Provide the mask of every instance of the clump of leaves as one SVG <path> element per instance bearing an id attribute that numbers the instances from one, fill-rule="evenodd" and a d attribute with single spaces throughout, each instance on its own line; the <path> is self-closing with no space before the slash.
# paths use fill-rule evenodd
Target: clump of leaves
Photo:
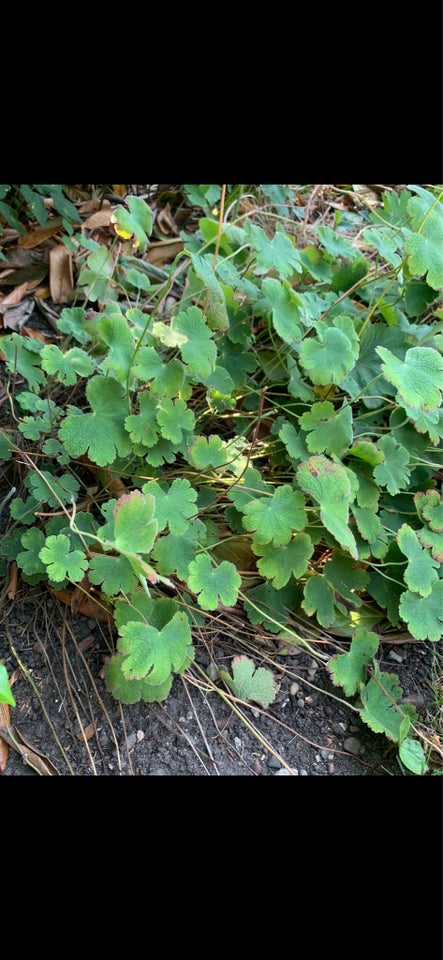
<path id="1" fill-rule="evenodd" d="M 71 238 L 80 250 L 76 305 L 61 310 L 56 344 L 14 332 L 2 334 L 1 349 L 16 430 L 0 430 L 0 453 L 7 462 L 28 465 L 21 489 L 10 505 L 10 525 L 0 547 L 4 561 L 15 560 L 25 582 L 47 581 L 55 591 L 71 584 L 94 585 L 113 608 L 118 638 L 115 652 L 105 667 L 105 681 L 115 697 L 127 703 L 162 700 L 193 659 L 192 623 L 241 604 L 249 620 L 276 635 L 304 642 L 292 630 L 297 617 L 350 642 L 349 650 L 329 659 L 332 681 L 357 702 L 363 721 L 398 745 L 400 758 L 410 772 L 425 773 L 426 763 L 414 734 L 414 710 L 403 706 L 397 677 L 379 670 L 377 623 L 408 630 L 414 639 L 436 643 L 442 636 L 443 517 L 437 481 L 441 463 L 443 370 L 441 289 L 443 285 L 442 193 L 417 186 L 383 196 L 380 206 L 355 213 L 358 229 L 339 212 L 331 225 L 312 226 L 309 245 L 279 222 L 279 210 L 298 219 L 290 188 L 265 186 L 259 189 L 278 213 L 267 221 L 255 205 L 240 214 L 243 188 L 228 187 L 230 217 L 217 216 L 222 191 L 215 185 L 184 185 L 183 192 L 203 211 L 196 232 L 183 235 L 184 250 L 164 271 L 147 270 L 146 257 L 152 244 L 153 212 L 141 197 L 129 197 L 113 211 L 116 241 L 130 244 L 133 257 L 80 235 Z M 223 678 L 236 697 L 268 707 L 276 693 L 272 672 L 239 655 Z M 166 293 L 175 291 L 170 316 L 162 312 Z M 61 187 L 51 194 L 64 211 Z M 174 285 L 179 272 L 187 278 L 183 286 Z"/>

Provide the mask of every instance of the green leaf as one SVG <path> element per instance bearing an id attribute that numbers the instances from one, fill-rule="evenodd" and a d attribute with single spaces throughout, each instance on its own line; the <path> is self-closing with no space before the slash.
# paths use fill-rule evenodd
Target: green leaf
<path id="1" fill-rule="evenodd" d="M 403 620 L 408 624 L 410 632 L 415 639 L 422 640 L 428 639 L 436 643 L 442 638 L 443 632 L 443 579 L 433 585 L 431 593 L 427 597 L 422 597 L 408 590 L 400 596 L 399 613 Z"/>
<path id="2" fill-rule="evenodd" d="M 390 494 L 393 496 L 403 489 L 408 488 L 410 472 L 409 467 L 409 452 L 391 436 L 387 435 L 380 438 L 377 445 L 384 457 L 383 461 L 374 468 L 373 475 L 379 485 L 386 486 Z"/>
<path id="3" fill-rule="evenodd" d="M 350 404 L 344 403 L 341 409 L 336 411 L 333 405 L 329 400 L 312 404 L 310 410 L 302 415 L 299 422 L 303 430 L 309 431 L 305 442 L 310 453 L 320 453 L 324 452 L 340 456 L 350 445 L 353 439 L 352 420 L 352 410 Z"/>
<path id="4" fill-rule="evenodd" d="M 408 268 L 411 273 L 417 276 L 426 276 L 426 281 L 433 289 L 440 290 L 443 286 L 443 205 L 429 191 L 417 186 L 411 187 L 419 196 L 411 198 L 408 203 L 408 208 L 413 228 L 416 232 L 405 241 L 404 249 L 408 257 Z"/>
<path id="5" fill-rule="evenodd" d="M 180 398 L 174 401 L 165 397 L 160 400 L 157 406 L 157 410 L 156 417 L 163 437 L 175 443 L 181 443 L 183 436 L 183 432 L 188 432 L 192 431 L 195 425 L 195 416 L 191 409 L 187 407 L 185 401 Z"/>
<path id="6" fill-rule="evenodd" d="M 111 285 L 111 279 L 114 272 L 115 263 L 112 252 L 108 250 L 106 246 L 100 246 L 98 250 L 93 251 L 87 258 L 87 265 L 81 269 L 78 279 L 78 285 L 85 287 L 84 294 L 87 299 L 92 302 L 98 301 L 103 302 L 110 299 L 116 299 L 116 294 Z"/>
<path id="7" fill-rule="evenodd" d="M 89 413 L 78 412 L 66 416 L 60 427 L 59 437 L 72 457 L 78 457 L 87 452 L 91 460 L 99 466 L 106 466 L 114 461 L 117 455 L 125 457 L 130 451 L 130 440 L 124 428 L 124 423 L 126 412 L 122 385 L 113 379 L 96 376 L 89 380 L 86 389 L 86 395 L 93 412 Z"/>
<path id="8" fill-rule="evenodd" d="M 70 550 L 71 545 L 69 538 L 63 535 L 45 537 L 45 546 L 41 548 L 38 555 L 47 568 L 49 578 L 55 582 L 62 581 L 66 578 L 74 582 L 80 582 L 83 578 L 85 572 L 88 567 L 88 559 L 82 551 L 78 550 Z"/>
<path id="9" fill-rule="evenodd" d="M 338 551 L 333 551 L 333 555 L 331 560 L 327 560 L 323 568 L 324 577 L 343 598 L 358 607 L 362 602 L 357 593 L 365 589 L 369 580 L 369 575 L 367 571 L 356 565 L 350 557 L 342 554 Z"/>
<path id="10" fill-rule="evenodd" d="M 305 437 L 302 433 L 297 433 L 293 425 L 288 422 L 284 422 L 277 433 L 285 446 L 289 457 L 297 462 L 305 459 L 309 456 L 309 452 L 307 448 Z"/>
<path id="11" fill-rule="evenodd" d="M 440 563 L 443 563 L 443 532 L 437 532 L 427 527 L 417 531 L 418 538 L 422 546 L 430 549 L 432 557 Z"/>
<path id="12" fill-rule="evenodd" d="M 328 665 L 334 685 L 343 687 L 346 696 L 353 696 L 358 690 L 360 683 L 364 683 L 366 676 L 365 668 L 375 655 L 379 646 L 379 637 L 374 633 L 361 627 L 355 631 L 350 647 L 349 652 L 330 657 Z"/>
<path id="13" fill-rule="evenodd" d="M 246 505 L 255 499 L 260 498 L 263 493 L 269 492 L 270 488 L 263 479 L 259 471 L 253 467 L 248 467 L 238 482 L 234 481 L 232 485 L 227 491 L 227 497 L 235 506 L 238 511 L 243 511 Z"/>
<path id="14" fill-rule="evenodd" d="M 3 663 L 0 663 L 0 703 L 6 703 L 14 707 L 17 706 L 11 690 L 8 674 L 6 668 Z"/>
<path id="15" fill-rule="evenodd" d="M 97 327 L 97 334 L 107 347 L 105 358 L 100 362 L 100 369 L 104 371 L 111 371 L 119 382 L 126 383 L 135 347 L 135 343 L 133 334 L 121 312 L 119 306 L 114 304 L 101 315 Z"/>
<path id="16" fill-rule="evenodd" d="M 284 484 L 276 489 L 273 495 L 268 497 L 262 497 L 246 504 L 243 510 L 244 514 L 243 525 L 249 531 L 254 531 L 254 540 L 256 544 L 273 543 L 276 547 L 288 543 L 294 531 L 302 530 L 306 525 L 307 519 L 304 507 L 304 498 L 299 491 L 294 491 L 290 485 Z"/>
<path id="17" fill-rule="evenodd" d="M 237 698 L 244 701 L 254 701 L 265 709 L 276 699 L 277 689 L 271 670 L 261 667 L 256 669 L 253 660 L 245 655 L 240 655 L 233 658 L 232 663 L 232 677 L 225 671 L 221 671 L 220 675 L 226 682 Z"/>
<path id="18" fill-rule="evenodd" d="M 180 580 L 187 581 L 190 563 L 194 560 L 201 543 L 205 538 L 205 531 L 204 524 L 197 519 L 188 523 L 187 531 L 181 535 L 173 534 L 163 536 L 156 541 L 151 555 L 156 562 L 158 571 L 166 576 L 175 572 Z"/>
<path id="19" fill-rule="evenodd" d="M 104 665 L 104 676 L 107 688 L 113 696 L 124 704 L 134 704 L 142 700 L 147 703 L 164 701 L 170 692 L 173 680 L 173 675 L 169 674 L 166 680 L 161 684 L 150 684 L 146 678 L 139 680 L 133 679 L 128 681 L 122 671 L 122 667 L 125 662 L 125 657 L 121 654 L 117 653 Z"/>
<path id="20" fill-rule="evenodd" d="M 45 541 L 44 533 L 36 527 L 32 527 L 21 536 L 21 543 L 24 548 L 23 551 L 17 554 L 16 559 L 18 566 L 23 570 L 26 575 L 31 575 L 39 573 L 46 574 L 46 569 L 39 555 L 40 551 L 44 545 Z"/>
<path id="21" fill-rule="evenodd" d="M 302 343 L 300 353 L 300 363 L 308 372 L 313 383 L 317 385 L 339 384 L 354 367 L 356 358 L 352 343 L 347 334 L 336 327 L 329 326 L 325 323 L 317 323 L 317 337 L 306 338 Z"/>
<path id="22" fill-rule="evenodd" d="M 275 588 L 279 589 L 287 584 L 292 576 L 297 579 L 302 577 L 306 571 L 308 562 L 314 551 L 314 546 L 308 534 L 304 533 L 296 533 L 293 538 L 288 544 L 276 547 L 268 544 L 264 545 L 252 544 L 253 553 L 262 557 L 257 564 L 258 570 L 262 576 L 271 580 Z"/>
<path id="23" fill-rule="evenodd" d="M 190 258 L 195 275 L 203 284 L 202 291 L 205 300 L 209 295 L 209 304 L 206 314 L 210 328 L 225 331 L 229 329 L 229 319 L 226 307 L 226 298 L 222 287 L 219 283 L 209 260 L 195 253 L 191 253 Z"/>
<path id="24" fill-rule="evenodd" d="M 317 227 L 317 234 L 321 244 L 329 255 L 334 259 L 342 257 L 352 260 L 362 257 L 358 247 L 344 237 L 337 231 L 327 226 L 321 225 Z"/>
<path id="25" fill-rule="evenodd" d="M 155 417 L 157 409 L 157 402 L 154 396 L 149 392 L 144 392 L 139 395 L 139 413 L 130 415 L 124 418 L 124 423 L 125 427 L 132 441 L 136 444 L 141 444 L 147 448 L 153 447 L 157 443 L 159 436 L 159 428 L 156 422 Z"/>
<path id="26" fill-rule="evenodd" d="M 77 381 L 77 377 L 87 377 L 93 372 L 94 366 L 94 360 L 80 348 L 74 347 L 64 353 L 54 344 L 49 344 L 44 346 L 41 352 L 41 364 L 43 369 L 50 375 L 55 375 L 58 382 L 68 385 L 74 385 Z"/>
<path id="27" fill-rule="evenodd" d="M 142 493 L 137 489 L 128 494 L 123 494 L 117 501 L 113 509 L 114 523 L 114 542 L 117 550 L 133 554 L 137 553 L 148 554 L 152 549 L 158 530 L 157 520 L 153 518 L 155 506 L 155 498 Z"/>
<path id="28" fill-rule="evenodd" d="M 297 468 L 296 476 L 301 489 L 310 494 L 320 507 L 320 517 L 325 527 L 354 559 L 358 561 L 358 551 L 354 536 L 348 526 L 349 506 L 352 494 L 350 478 L 346 470 L 341 464 L 333 462 L 324 456 L 320 455 L 311 457 Z"/>
<path id="29" fill-rule="evenodd" d="M 179 672 L 190 659 L 191 635 L 188 619 L 184 612 L 177 612 L 167 624 L 160 630 L 151 625 L 137 621 L 130 621 L 119 627 L 118 651 L 125 656 L 121 666 L 122 673 L 128 681 L 146 679 L 153 685 L 165 683 L 172 671 Z"/>
<path id="30" fill-rule="evenodd" d="M 426 493 L 418 492 L 414 493 L 414 502 L 416 506 L 419 517 L 427 521 L 431 530 L 437 532 L 443 532 L 443 503 L 440 492 L 431 488 Z"/>
<path id="31" fill-rule="evenodd" d="M 295 345 L 300 341 L 302 333 L 298 322 L 300 318 L 300 299 L 294 291 L 288 282 L 282 282 L 272 278 L 266 278 L 262 284 L 262 291 L 271 303 L 273 325 L 278 335 L 283 341 L 291 346 Z"/>
<path id="32" fill-rule="evenodd" d="M 150 393 L 156 397 L 172 397 L 177 396 L 183 385 L 185 374 L 185 368 L 179 360 L 174 359 L 166 363 L 164 357 L 151 347 L 142 347 L 138 352 L 132 368 L 132 372 L 136 378 L 146 382 L 150 382 Z"/>
<path id="33" fill-rule="evenodd" d="M 79 482 L 72 474 L 66 474 L 56 479 L 48 471 L 42 470 L 39 475 L 35 472 L 28 474 L 29 480 L 29 486 L 32 491 L 33 497 L 38 501 L 49 504 L 51 507 L 60 508 L 60 503 L 67 504 L 77 500 L 77 495 L 80 488 Z"/>
<path id="34" fill-rule="evenodd" d="M 318 621 L 323 627 L 328 628 L 335 622 L 336 616 L 336 612 L 334 602 L 334 591 L 324 576 L 311 576 L 307 581 L 304 588 L 304 599 L 301 605 L 309 616 L 316 615 Z"/>
<path id="35" fill-rule="evenodd" d="M 416 710 L 409 705 L 403 705 L 399 708 L 396 702 L 401 699 L 403 692 L 398 683 L 398 678 L 393 674 L 381 672 L 375 660 L 374 665 L 374 676 L 365 687 L 362 683 L 360 694 L 363 707 L 361 711 L 361 718 L 375 733 L 384 733 L 389 739 L 397 743 L 401 740 L 400 729 L 405 718 L 414 716 Z"/>
<path id="36" fill-rule="evenodd" d="M 224 466 L 230 471 L 235 472 L 237 467 L 242 465 L 241 451 L 244 449 L 245 441 L 241 438 L 237 437 L 230 441 L 225 442 L 221 440 L 219 436 L 210 434 L 208 437 L 201 436 L 195 439 L 194 443 L 188 448 L 189 461 L 196 469 L 204 471 L 209 467 L 218 468 Z"/>
<path id="37" fill-rule="evenodd" d="M 377 249 L 383 259 L 387 261 L 392 267 L 399 267 L 402 258 L 397 251 L 402 252 L 403 238 L 402 233 L 395 229 L 386 226 L 381 228 L 370 227 L 366 228 L 361 232 L 365 242 Z"/>
<path id="38" fill-rule="evenodd" d="M 196 307 L 191 307 L 185 311 L 179 312 L 170 322 L 170 333 L 171 345 L 178 346 L 184 363 L 187 367 L 191 376 L 200 379 L 204 379 L 209 376 L 215 367 L 217 352 L 212 333 L 208 326 L 200 309 Z M 155 335 L 158 324 L 154 323 L 153 330 Z"/>
<path id="39" fill-rule="evenodd" d="M 234 564 L 228 561 L 224 561 L 214 569 L 209 558 L 206 554 L 199 554 L 194 561 L 190 562 L 187 580 L 188 588 L 197 594 L 200 607 L 206 610 L 214 610 L 218 608 L 219 599 L 224 606 L 230 607 L 236 604 L 241 583 L 241 578 L 237 572 Z"/>
<path id="40" fill-rule="evenodd" d="M 428 769 L 426 759 L 421 743 L 419 741 L 406 737 L 401 743 L 399 747 L 399 755 L 400 759 L 409 770 L 416 775 L 424 776 Z"/>
<path id="41" fill-rule="evenodd" d="M 41 362 L 40 353 L 43 348 L 43 342 L 29 338 L 23 337 L 13 332 L 11 335 L 2 335 L 1 342 L 1 348 L 2 352 L 6 358 L 6 367 L 11 373 L 18 372 L 27 382 L 30 389 L 37 392 L 45 383 L 46 379 L 40 368 Z"/>
<path id="42" fill-rule="evenodd" d="M 140 251 L 140 253 L 144 253 L 148 243 L 148 238 L 151 234 L 153 222 L 153 215 L 151 210 L 144 200 L 140 197 L 134 196 L 127 196 L 126 201 L 129 208 L 129 212 L 122 204 L 116 207 L 111 217 L 111 222 L 116 223 L 116 230 L 117 234 L 125 239 L 129 239 L 134 238 L 132 246 Z"/>
<path id="43" fill-rule="evenodd" d="M 375 348 L 382 360 L 382 368 L 386 379 L 399 389 L 395 397 L 399 404 L 414 408 L 418 408 L 425 413 L 434 411 L 440 406 L 443 389 L 443 357 L 436 350 L 426 347 L 413 347 L 406 351 L 404 361 L 400 360 L 386 348 L 380 346 Z"/>
<path id="44" fill-rule="evenodd" d="M 142 489 L 144 493 L 152 495 L 155 499 L 155 514 L 160 532 L 168 525 L 171 533 L 179 535 L 184 534 L 189 525 L 189 520 L 196 512 L 195 502 L 197 498 L 197 493 L 188 480 L 176 478 L 165 492 L 158 483 L 150 482 L 143 485 Z"/>
<path id="45" fill-rule="evenodd" d="M 416 533 L 408 524 L 404 523 L 397 533 L 397 541 L 401 550 L 408 558 L 408 563 L 404 573 L 404 579 L 407 586 L 412 593 L 419 593 L 423 598 L 430 595 L 434 584 L 438 579 L 437 571 L 440 565 L 438 561 L 434 560 L 428 551 L 421 546 Z"/>
<path id="46" fill-rule="evenodd" d="M 114 556 L 96 555 L 90 562 L 88 573 L 88 577 L 91 583 L 96 584 L 101 584 L 104 593 L 110 596 L 116 595 L 122 592 L 128 593 L 137 586 L 137 579 L 128 560 L 123 556 Z"/>
<path id="47" fill-rule="evenodd" d="M 302 273 L 302 266 L 299 253 L 294 244 L 293 240 L 278 225 L 274 237 L 270 240 L 262 229 L 255 225 L 250 225 L 250 242 L 256 252 L 257 265 L 254 271 L 257 274 L 264 274 L 271 270 L 275 270 L 280 276 L 289 277 L 295 272 Z"/>
<path id="48" fill-rule="evenodd" d="M 297 607 L 301 597 L 301 590 L 293 581 L 278 591 L 268 582 L 248 590 L 246 594 L 247 598 L 244 603 L 244 608 L 251 623 L 256 624 L 264 624 L 267 630 L 272 633 L 278 633 L 287 623 L 293 612 Z"/>

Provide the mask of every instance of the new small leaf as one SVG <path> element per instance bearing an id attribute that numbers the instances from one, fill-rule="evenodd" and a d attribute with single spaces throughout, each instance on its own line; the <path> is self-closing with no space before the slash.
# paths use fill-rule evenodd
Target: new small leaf
<path id="1" fill-rule="evenodd" d="M 224 560 L 215 570 L 209 557 L 205 554 L 200 554 L 190 563 L 188 572 L 187 583 L 190 589 L 198 595 L 198 601 L 203 610 L 217 610 L 219 599 L 223 605 L 228 607 L 236 604 L 238 596 L 238 591 L 241 585 L 241 579 L 233 563 Z"/>
<path id="2" fill-rule="evenodd" d="M 253 661 L 245 655 L 233 657 L 232 666 L 232 677 L 225 671 L 221 671 L 221 676 L 226 682 L 237 698 L 246 701 L 253 701 L 266 709 L 275 699 L 278 690 L 272 674 L 268 669 L 261 667 L 256 669 Z"/>

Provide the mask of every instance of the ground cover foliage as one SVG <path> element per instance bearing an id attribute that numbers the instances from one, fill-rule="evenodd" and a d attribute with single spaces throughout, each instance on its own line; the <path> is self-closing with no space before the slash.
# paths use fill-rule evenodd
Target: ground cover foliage
<path id="1" fill-rule="evenodd" d="M 382 640 L 399 634 L 440 647 L 443 621 L 443 507 L 440 493 L 443 372 L 443 190 L 439 186 L 184 185 L 163 188 L 0 185 L 3 259 L 0 352 L 4 397 L 0 454 L 10 486 L 2 505 L 9 520 L 0 545 L 4 594 L 17 584 L 42 585 L 71 607 L 113 623 L 117 638 L 103 668 L 106 687 L 121 704 L 164 702 L 177 678 L 195 664 L 194 634 L 221 613 L 240 612 L 251 626 L 267 634 L 279 659 L 299 648 L 326 667 L 340 697 L 349 699 L 368 728 L 396 746 L 401 766 L 410 774 L 426 775 L 440 743 L 436 731 L 422 731 L 414 704 L 404 702 L 398 677 L 379 666 Z M 278 696 L 277 672 L 254 651 L 240 651 L 209 680 L 215 693 L 267 709 Z M 42 333 L 28 319 L 36 303 L 47 327 Z M 16 253 L 35 251 L 35 262 L 20 260 Z M 1 674 L 3 700 L 11 697 Z"/>

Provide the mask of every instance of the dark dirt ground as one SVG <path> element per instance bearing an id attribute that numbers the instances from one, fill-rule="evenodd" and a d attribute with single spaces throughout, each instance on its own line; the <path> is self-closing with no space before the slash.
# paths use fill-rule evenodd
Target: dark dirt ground
<path id="1" fill-rule="evenodd" d="M 41 586 L 22 585 L 12 603 L 5 597 L 0 614 L 0 657 L 12 679 L 16 707 L 11 709 L 10 722 L 21 745 L 18 749 L 11 744 L 3 776 L 29 776 L 54 775 L 84 777 L 99 776 L 222 776 L 267 777 L 289 768 L 302 776 L 413 776 L 400 766 L 396 750 L 385 737 L 374 733 L 361 721 L 351 705 L 331 683 L 325 666 L 318 666 L 304 651 L 293 656 L 273 656 L 272 668 L 280 685 L 277 701 L 265 711 L 252 705 L 236 704 L 242 715 L 238 717 L 216 691 L 209 690 L 194 666 L 182 677 L 175 677 L 169 697 L 161 704 L 120 705 L 107 691 L 101 675 L 104 659 L 114 641 L 113 628 L 80 615 L 75 616 Z M 413 643 L 382 644 L 381 668 L 397 674 L 404 693 L 416 706 L 424 731 L 429 730 L 428 719 L 436 714 L 434 675 L 436 644 Z M 245 651 L 234 638 L 232 626 L 228 636 L 213 626 L 194 635 L 197 662 L 207 673 L 211 663 L 228 666 L 234 654 Z M 239 638 L 248 634 L 239 620 Z M 401 661 L 391 659 L 391 650 Z"/>

